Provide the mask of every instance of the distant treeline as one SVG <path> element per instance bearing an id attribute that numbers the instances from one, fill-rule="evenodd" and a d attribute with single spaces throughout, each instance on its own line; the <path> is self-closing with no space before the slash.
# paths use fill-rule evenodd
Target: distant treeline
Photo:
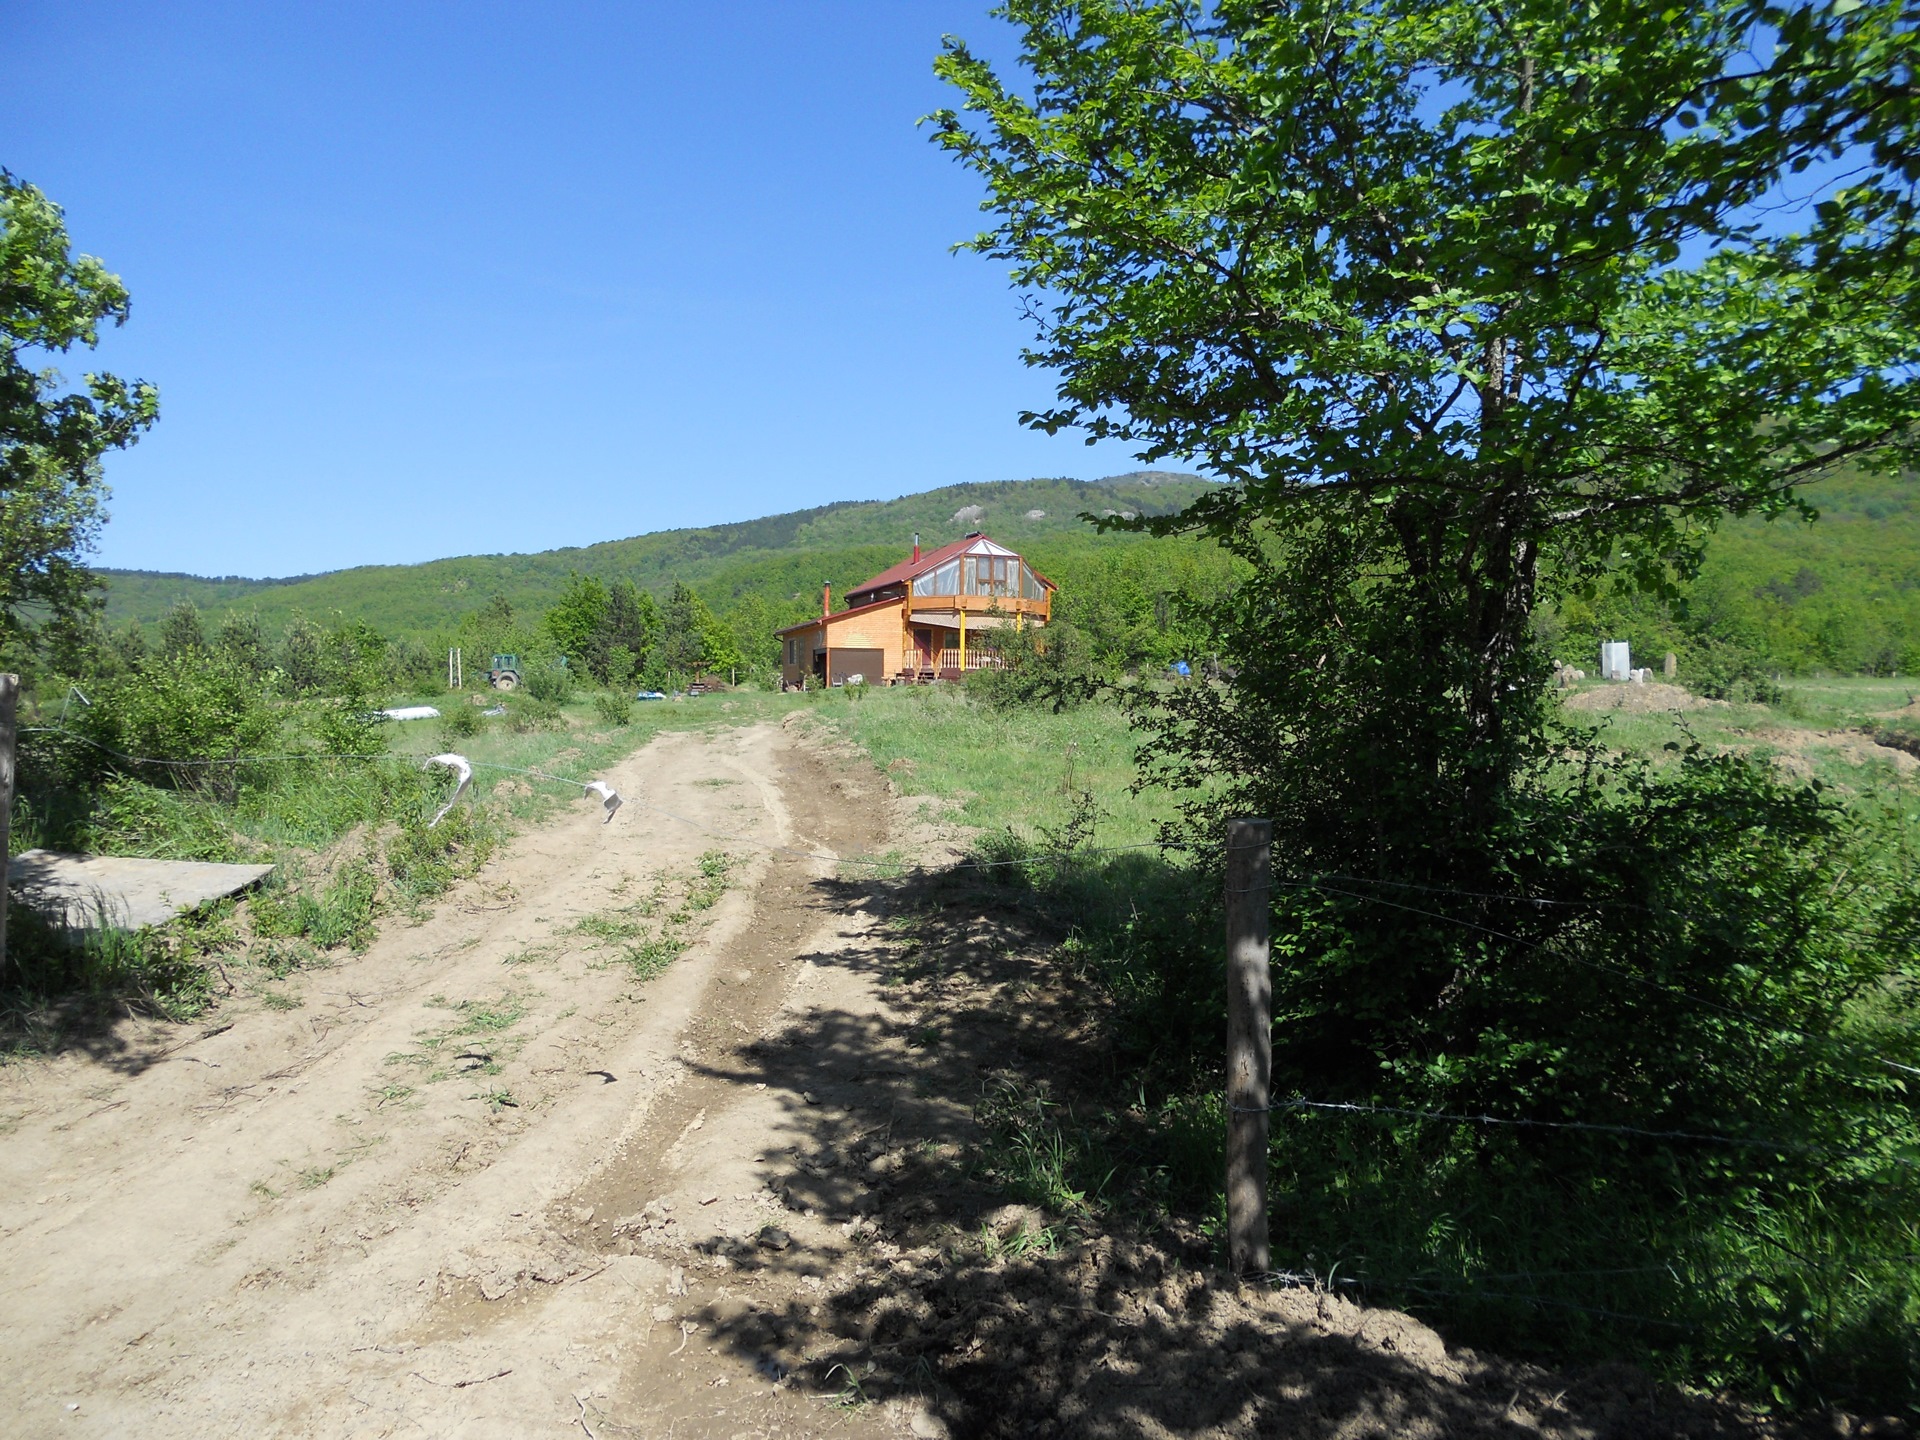
<path id="1" fill-rule="evenodd" d="M 779 659 L 776 631 L 817 614 L 824 581 L 839 595 L 902 558 L 903 544 L 869 537 L 914 525 L 918 512 L 983 497 L 995 503 L 982 523 L 1058 584 L 1055 618 L 1071 622 L 1101 673 L 1134 671 L 1201 659 L 1207 648 L 1204 607 L 1233 584 L 1233 564 L 1208 542 L 1096 533 L 1066 507 L 1101 501 L 1166 508 L 1198 492 L 1192 481 L 1145 485 L 1026 482 L 955 488 L 876 506 L 833 506 L 712 532 L 678 532 L 579 551 L 490 560 L 526 566 L 525 583 L 484 592 L 447 578 L 425 605 L 423 572 L 479 562 L 347 572 L 269 589 L 258 582 L 206 582 L 208 604 L 178 599 L 155 620 L 103 622 L 48 659 L 59 673 L 83 675 L 204 644 L 278 664 L 300 686 L 332 687 L 318 677 L 319 655 L 378 652 L 386 686 L 428 688 L 444 683 L 447 649 L 461 647 L 469 676 L 497 651 L 550 663 L 562 654 L 602 683 L 659 686 L 697 671 L 771 678 Z M 1675 651 L 1685 681 L 1711 694 L 1763 694 L 1772 675 L 1802 673 L 1920 674 L 1920 476 L 1837 478 L 1807 492 L 1820 519 L 1747 517 L 1712 536 L 1700 570 L 1663 599 L 1607 582 L 1542 606 L 1536 621 L 1560 658 L 1592 670 L 1601 640 L 1627 639 L 1643 664 Z M 941 543 L 962 523 L 933 516 L 922 540 Z M 331 608 L 286 610 L 292 597 L 342 600 Z M 1038 519 L 1014 507 L 1039 497 L 1056 507 Z M 554 579 L 546 571 L 568 554 L 586 563 Z M 677 556 L 685 575 L 662 576 Z M 146 587 L 177 577 L 140 576 Z"/>
<path id="2" fill-rule="evenodd" d="M 514 654 L 533 673 L 555 668 L 564 659 L 576 680 L 618 687 L 665 688 L 713 673 L 768 684 L 776 677 L 780 651 L 777 630 L 819 614 L 819 573 L 830 563 L 837 596 L 900 557 L 879 546 L 828 554 L 762 555 L 738 562 L 701 589 L 675 582 L 662 599 L 625 576 L 573 575 L 549 606 L 522 609 L 501 593 L 469 605 L 454 624 L 431 632 L 392 633 L 344 612 L 272 622 L 250 607 L 203 613 L 190 599 L 177 602 L 157 624 L 98 622 L 70 635 L 32 670 L 44 681 L 56 677 L 90 682 L 186 662 L 196 655 L 220 657 L 294 695 L 435 691 L 446 686 L 448 650 L 460 649 L 467 688 L 475 688 L 493 654 Z M 1195 540 L 1100 536 L 1089 533 L 1058 538 L 1028 551 L 1035 566 L 1058 585 L 1054 618 L 1070 625 L 1104 673 L 1156 668 L 1200 655 L 1206 635 L 1196 609 L 1230 585 L 1231 565 L 1220 551 Z"/>

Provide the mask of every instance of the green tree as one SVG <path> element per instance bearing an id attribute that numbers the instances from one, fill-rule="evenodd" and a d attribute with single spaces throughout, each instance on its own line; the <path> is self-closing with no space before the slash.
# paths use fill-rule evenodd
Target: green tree
<path id="1" fill-rule="evenodd" d="M 262 676 L 271 666 L 271 658 L 265 632 L 256 613 L 229 612 L 221 621 L 215 641 L 215 648 L 224 655 L 229 656 L 253 674 Z"/>
<path id="2" fill-rule="evenodd" d="M 377 692 L 388 684 L 392 676 L 388 638 L 371 625 L 335 612 L 333 625 L 325 632 L 326 660 L 323 672 L 326 684 L 337 693 L 353 699 Z"/>
<path id="3" fill-rule="evenodd" d="M 544 633 L 561 654 L 578 663 L 582 663 L 603 682 L 606 678 L 606 653 L 611 645 L 608 633 L 610 602 L 607 586 L 596 577 L 575 574 L 571 577 L 558 602 L 546 612 L 543 622 Z"/>
<path id="4" fill-rule="evenodd" d="M 729 628 L 716 617 L 703 599 L 690 587 L 677 581 L 661 613 L 660 635 L 644 673 L 660 682 L 669 679 L 688 681 L 705 674 L 723 671 L 743 663 L 735 640 Z"/>
<path id="5" fill-rule="evenodd" d="M 1579 586 L 1617 559 L 1654 587 L 1696 564 L 1703 536 L 1725 515 L 1790 509 L 1798 486 L 1844 461 L 1891 466 L 1920 445 L 1920 223 L 1916 223 L 1915 17 L 1899 0 L 1812 5 L 1713 0 L 1680 8 L 1418 0 L 1409 4 L 1011 0 L 1033 85 L 1010 87 L 959 41 L 937 63 L 973 116 L 940 115 L 938 140 L 985 179 L 996 222 L 972 247 L 1012 265 L 1040 328 L 1027 360 L 1058 372 L 1058 404 L 1028 422 L 1137 444 L 1143 460 L 1195 459 L 1233 483 L 1149 530 L 1202 529 L 1254 562 L 1270 527 L 1325 535 L 1326 608 L 1362 587 L 1408 618 L 1390 662 L 1426 729 L 1406 736 L 1410 767 L 1445 771 L 1476 807 L 1493 806 L 1536 721 L 1541 674 L 1528 631 L 1544 572 Z M 1456 724 L 1468 742 L 1450 767 L 1438 755 Z"/>
<path id="6" fill-rule="evenodd" d="M 1045 706 L 1057 714 L 1073 708 L 1094 697 L 1107 682 L 1085 633 L 1071 619 L 1058 619 L 1044 628 L 1008 629 L 987 632 L 1000 660 L 1000 668 L 977 671 L 967 679 L 968 697 L 996 709 L 1008 710 L 1026 706 Z"/>
<path id="7" fill-rule="evenodd" d="M 1853 838 L 1853 816 L 1744 758 L 1677 755 L 1666 769 L 1627 765 L 1557 725 L 1539 639 L 1543 599 L 1582 599 L 1609 574 L 1661 595 L 1695 572 L 1708 534 L 1727 517 L 1793 514 L 1801 487 L 1841 466 L 1890 471 L 1920 452 L 1920 15 L 1900 0 L 1777 5 L 1718 0 L 1677 7 L 1452 0 L 1010 0 L 1028 74 L 1014 86 L 958 41 L 937 62 L 969 112 L 940 115 L 938 140 L 985 179 L 993 222 L 973 248 L 1011 265 L 1040 331 L 1027 359 L 1058 374 L 1057 405 L 1027 420 L 1206 466 L 1229 483 L 1142 530 L 1210 535 L 1235 557 L 1240 579 L 1208 617 L 1230 683 L 1173 687 L 1146 711 L 1149 773 L 1182 794 L 1186 840 L 1212 851 L 1228 813 L 1274 817 L 1276 1084 L 1325 1097 L 1519 1121 L 1513 1127 L 1407 1123 L 1392 1135 L 1301 1129 L 1286 1147 L 1299 1251 L 1346 1255 L 1415 1234 L 1416 1266 L 1528 1268 L 1520 1240 L 1577 1195 L 1582 1232 L 1550 1259 L 1566 1269 L 1694 1260 L 1693 1278 L 1614 1309 L 1699 1320 L 1734 1375 L 1802 1396 L 1820 1373 L 1909 1405 L 1916 1390 L 1910 1271 L 1880 1288 L 1837 1277 L 1887 1246 L 1911 1252 L 1887 1218 L 1913 1202 L 1913 1171 L 1887 1162 L 1837 1174 L 1855 1144 L 1913 1145 L 1912 1113 L 1877 1061 L 1916 1062 L 1910 1010 L 1869 1036 L 1876 996 L 1907 992 L 1916 930 L 1911 853 Z M 1358 1236 L 1339 1227 L 1357 1157 L 1395 1153 L 1409 1168 Z M 1779 1153 L 1622 1140 L 1552 1127 L 1567 1122 L 1782 1139 Z M 1834 1278 L 1760 1257 L 1754 1235 L 1836 1259 Z M 1789 1361 L 1763 1343 L 1819 1314 Z"/>
<path id="8" fill-rule="evenodd" d="M 84 390 L 71 390 L 46 359 L 97 344 L 102 323 L 123 324 L 129 312 L 129 297 L 122 282 L 93 257 L 72 255 L 61 209 L 36 188 L 0 169 L 0 645 L 32 644 L 47 617 L 68 617 L 91 604 L 98 583 L 81 562 L 104 520 L 101 458 L 107 451 L 129 445 L 158 417 L 158 395 L 153 386 L 102 372 L 86 374 Z"/>
<path id="9" fill-rule="evenodd" d="M 147 664 L 149 651 L 144 631 L 138 621 L 129 621 L 127 625 L 107 638 L 103 663 L 108 674 L 123 671 L 138 671 Z"/>
<path id="10" fill-rule="evenodd" d="M 162 624 L 159 641 L 160 653 L 172 661 L 207 649 L 204 630 L 198 609 L 191 600 L 180 600 L 170 608 Z"/>
<path id="11" fill-rule="evenodd" d="M 658 641 L 661 623 L 659 609 L 651 594 L 638 590 L 630 580 L 621 577 L 609 587 L 606 623 L 609 657 L 609 683 L 624 685 L 633 678 L 635 668 Z"/>
<path id="12" fill-rule="evenodd" d="M 329 675 L 326 634 L 317 625 L 303 617 L 297 617 L 285 626 L 278 658 L 278 667 L 288 688 L 295 694 L 302 695 L 315 693 L 326 685 Z"/>

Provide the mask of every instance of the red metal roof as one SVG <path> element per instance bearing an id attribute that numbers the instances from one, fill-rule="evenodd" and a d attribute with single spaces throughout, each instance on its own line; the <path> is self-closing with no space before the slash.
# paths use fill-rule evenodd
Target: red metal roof
<path id="1" fill-rule="evenodd" d="M 849 601 L 857 596 L 888 585 L 902 583 L 918 577 L 948 560 L 965 553 L 978 541 L 989 538 L 978 532 L 932 551 L 924 552 L 918 559 L 910 558 L 897 563 L 847 593 Z M 1050 588 L 1057 588 L 1035 569 L 1034 576 Z"/>
<path id="2" fill-rule="evenodd" d="M 888 568 L 858 587 L 848 592 L 848 598 L 894 583 L 902 583 L 966 551 L 979 536 L 970 536 L 932 551 L 925 552 L 917 559 L 911 557 Z"/>

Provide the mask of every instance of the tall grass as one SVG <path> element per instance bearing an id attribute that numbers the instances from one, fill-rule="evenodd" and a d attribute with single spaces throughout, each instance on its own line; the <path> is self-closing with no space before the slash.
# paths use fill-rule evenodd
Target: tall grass
<path id="1" fill-rule="evenodd" d="M 118 762 L 67 736 L 27 736 L 13 844 L 156 858 L 273 863 L 274 872 L 237 912 L 231 901 L 142 932 L 60 930 L 17 908 L 8 967 L 0 979 L 0 1041 L 38 1046 L 109 1002 L 176 1018 L 198 1012 L 237 974 L 252 968 L 276 977 L 372 942 L 386 913 L 414 913 L 481 865 L 514 827 L 538 823 L 580 796 L 576 783 L 602 774 L 662 731 L 711 729 L 778 716 L 798 702 L 786 696 L 747 693 L 641 707 L 623 724 L 608 724 L 590 697 L 563 706 L 515 694 L 498 717 L 434 696 L 458 720 L 357 728 L 335 700 L 271 707 L 248 722 L 264 739 L 252 749 L 220 745 L 190 766 Z M 448 770 L 424 768 L 422 758 L 450 747 L 467 754 L 477 766 L 473 794 L 433 825 L 452 782 Z M 634 804 L 622 821 L 645 825 L 643 804 Z"/>
<path id="2" fill-rule="evenodd" d="M 959 686 L 878 689 L 856 702 L 832 691 L 816 702 L 811 712 L 867 750 L 907 793 L 927 794 L 951 802 L 956 817 L 968 825 L 1007 830 L 1025 842 L 1072 833 L 1097 846 L 1132 845 L 1151 840 L 1168 812 L 1163 796 L 1134 794 L 1134 735 L 1125 714 L 1114 704 L 1091 703 L 1057 715 L 1042 709 L 995 711 L 969 702 Z"/>

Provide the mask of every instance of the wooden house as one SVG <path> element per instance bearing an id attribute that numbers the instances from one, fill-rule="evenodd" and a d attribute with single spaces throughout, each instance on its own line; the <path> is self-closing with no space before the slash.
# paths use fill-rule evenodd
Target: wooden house
<path id="1" fill-rule="evenodd" d="M 869 683 L 907 683 L 959 678 L 969 671 L 997 666 L 1000 661 L 989 637 L 994 630 L 1046 625 L 1055 585 L 1031 569 L 1018 554 L 977 533 L 923 555 L 916 541 L 913 555 L 846 593 L 847 609 L 832 612 L 830 589 L 823 590 L 821 617 L 781 630 L 783 683 L 797 687 L 811 674 L 817 684 L 838 685 L 857 675 Z"/>

